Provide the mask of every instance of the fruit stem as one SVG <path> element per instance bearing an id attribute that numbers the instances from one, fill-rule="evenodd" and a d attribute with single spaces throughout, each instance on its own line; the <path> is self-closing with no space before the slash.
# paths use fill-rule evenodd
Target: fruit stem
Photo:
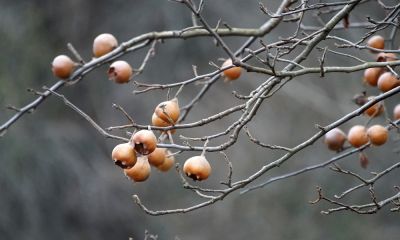
<path id="1" fill-rule="evenodd" d="M 171 132 L 171 130 L 168 130 L 167 132 L 169 140 L 171 144 L 174 144 L 173 138 Z"/>
<path id="2" fill-rule="evenodd" d="M 206 151 L 206 148 L 209 142 L 209 139 L 207 138 L 204 144 L 202 154 L 201 152 L 201 156 L 205 157 L 204 156 Z"/>

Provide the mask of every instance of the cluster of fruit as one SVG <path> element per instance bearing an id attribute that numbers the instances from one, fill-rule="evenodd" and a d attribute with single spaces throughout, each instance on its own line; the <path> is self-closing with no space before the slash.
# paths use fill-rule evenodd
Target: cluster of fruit
<path id="1" fill-rule="evenodd" d="M 380 125 L 374 125 L 368 128 L 361 125 L 356 125 L 351 127 L 347 135 L 339 128 L 335 128 L 326 133 L 324 141 L 329 149 L 335 151 L 339 151 L 343 150 L 344 143 L 347 141 L 355 148 L 361 147 L 369 142 L 374 145 L 377 146 L 383 145 L 387 140 L 388 136 L 388 130 L 384 127 Z"/>
<path id="2" fill-rule="evenodd" d="M 126 176 L 136 182 L 144 181 L 149 177 L 151 169 L 151 165 L 162 171 L 167 171 L 173 166 L 175 161 L 172 153 L 168 150 L 164 148 L 157 148 L 157 139 L 152 130 L 141 130 L 133 134 L 129 142 L 117 145 L 112 152 L 112 159 L 114 160 L 115 164 L 123 168 Z M 177 98 L 162 102 L 157 105 L 152 116 L 152 126 L 165 127 L 172 126 L 177 123 L 180 115 L 180 110 Z M 204 180 L 208 178 L 211 172 L 211 167 L 203 153 L 202 155 L 192 157 L 186 160 L 183 167 L 183 172 L 189 177 L 195 180 Z M 171 135 L 174 131 L 168 130 Z M 164 131 L 160 134 L 166 134 Z"/>
<path id="3" fill-rule="evenodd" d="M 133 70 L 129 63 L 125 61 L 119 60 L 112 63 L 108 69 L 108 73 L 109 79 L 115 82 L 120 84 L 129 82 L 133 74 Z M 99 35 L 94 39 L 93 46 L 93 54 L 96 59 L 112 51 L 118 46 L 118 41 L 112 34 L 104 33 Z M 78 64 L 74 62 L 71 58 L 65 55 L 60 55 L 55 57 L 52 63 L 52 71 L 55 76 L 61 79 L 68 79 L 71 75 Z"/>
<path id="4" fill-rule="evenodd" d="M 112 158 L 117 166 L 123 168 L 126 176 L 136 182 L 144 181 L 150 176 L 151 166 L 155 167 L 161 171 L 167 171 L 174 165 L 175 161 L 174 155 L 167 149 L 163 148 L 157 148 L 157 139 L 152 130 L 141 130 L 133 134 L 129 142 L 127 143 L 118 144 L 112 151 Z M 152 126 L 165 127 L 176 125 L 180 115 L 180 110 L 177 98 L 159 103 L 152 116 Z M 204 180 L 208 178 L 211 172 L 211 167 L 204 154 L 192 157 L 186 160 L 183 167 L 183 171 L 186 175 L 194 180 Z M 119 60 L 112 63 L 108 70 L 108 76 L 110 80 L 120 84 L 129 82 L 132 77 L 133 73 L 132 67 L 125 61 Z M 94 39 L 93 46 L 93 54 L 96 59 L 114 50 L 119 45 L 117 40 L 112 34 L 104 33 L 99 35 Z M 52 71 L 55 76 L 61 79 L 68 79 L 71 75 L 78 64 L 74 62 L 71 58 L 65 55 L 60 55 L 55 57 L 52 63 Z M 226 80 L 235 80 L 241 76 L 241 67 L 232 67 L 223 71 L 222 75 Z M 222 69 L 232 65 L 232 60 L 228 59 L 223 63 Z M 169 131 L 170 134 L 175 133 L 175 128 Z M 160 134 L 167 134 L 163 132 Z"/>
<path id="5" fill-rule="evenodd" d="M 174 157 L 170 151 L 166 149 L 156 147 L 157 139 L 152 130 L 141 130 L 133 134 L 129 142 L 117 145 L 112 152 L 112 158 L 117 165 L 123 168 L 126 176 L 136 182 L 144 181 L 149 177 L 152 165 L 162 171 L 168 171 L 175 163 Z M 178 99 L 174 99 L 162 102 L 156 106 L 151 121 L 153 126 L 160 127 L 167 127 L 175 125 L 179 119 L 180 111 Z M 183 166 L 183 172 L 189 177 L 196 181 L 206 180 L 211 173 L 211 167 L 203 152 L 201 155 L 192 157 L 186 160 Z M 241 67 L 233 67 L 224 70 L 222 74 L 226 80 L 235 80 L 241 76 Z M 228 59 L 223 63 L 222 68 L 232 65 L 232 60 Z M 168 130 L 170 134 L 174 134 L 176 129 Z M 109 74 L 113 72 L 109 69 Z M 164 131 L 160 134 L 166 134 Z"/>
<path id="6" fill-rule="evenodd" d="M 367 129 L 365 126 L 357 125 L 351 127 L 347 135 L 340 128 L 335 128 L 325 134 L 324 142 L 330 150 L 341 152 L 347 139 L 351 146 L 358 148 L 368 143 L 370 143 L 375 146 L 384 145 L 388 138 L 388 130 L 383 126 L 378 124 L 372 126 Z M 385 92 L 390 90 L 400 85 L 400 81 L 396 77 L 387 67 L 377 67 L 375 68 L 369 68 L 364 71 L 364 82 L 372 86 L 377 86 L 380 91 Z M 371 118 L 376 117 L 383 113 L 385 110 L 384 106 L 380 101 L 364 111 L 364 114 Z M 378 35 L 377 35 L 370 38 L 367 43 L 368 47 L 379 49 L 384 49 L 384 38 Z M 379 62 L 395 61 L 398 59 L 396 55 L 392 53 L 378 53 L 376 60 Z M 354 99 L 356 104 L 361 106 L 376 96 L 365 96 L 365 94 L 359 94 Z M 400 103 L 393 109 L 393 120 L 400 120 Z"/>
<path id="7" fill-rule="evenodd" d="M 175 161 L 174 155 L 167 149 L 163 148 L 157 148 L 157 138 L 152 130 L 141 130 L 133 134 L 129 142 L 120 144 L 114 147 L 112 154 L 112 158 L 117 166 L 123 168 L 126 176 L 136 182 L 144 181 L 149 177 L 152 165 L 159 170 L 164 172 L 169 170 L 174 165 Z M 165 127 L 176 125 L 180 115 L 180 110 L 177 97 L 173 99 L 158 104 L 152 116 L 152 126 Z M 186 160 L 183 167 L 184 173 L 189 177 L 195 180 L 204 180 L 208 178 L 211 172 L 211 167 L 204 154 L 192 157 Z M 112 63 L 108 70 L 108 76 L 110 80 L 120 84 L 129 82 L 132 77 L 133 73 L 132 67 L 125 61 L 118 60 Z M 60 55 L 55 57 L 52 63 L 52 71 L 55 76 L 61 79 L 68 79 L 71 75 L 78 64 L 71 60 L 71 58 L 65 55 Z M 93 55 L 97 58 L 102 56 L 114 50 L 119 45 L 116 39 L 112 34 L 104 33 L 95 38 L 93 44 Z M 225 78 L 232 80 L 236 79 L 240 76 L 241 68 L 233 67 L 224 71 Z M 227 60 L 223 67 L 231 65 L 232 61 Z M 169 134 L 175 133 L 175 129 L 169 130 Z M 160 134 L 167 134 L 163 132 Z"/>
<path id="8" fill-rule="evenodd" d="M 376 67 L 372 68 L 365 69 L 364 76 L 364 82 L 372 86 L 377 86 L 382 92 L 386 92 L 400 85 L 400 81 L 396 77 L 388 68 L 384 67 Z M 385 44 L 384 43 L 384 38 L 378 35 L 377 35 L 370 38 L 367 43 L 368 46 L 377 49 L 384 49 Z M 393 53 L 384 53 L 382 52 L 376 55 L 376 62 L 387 62 L 394 61 L 398 60 L 397 56 Z"/>
<path id="9" fill-rule="evenodd" d="M 174 157 L 169 150 L 162 148 L 156 148 L 157 138 L 151 130 L 141 130 L 132 135 L 132 136 L 128 143 L 117 144 L 112 151 L 112 158 L 115 164 L 123 169 L 126 176 L 136 182 L 145 181 L 149 177 L 151 170 L 150 164 L 161 171 L 168 171 L 173 166 L 175 161 Z"/>
<path id="10" fill-rule="evenodd" d="M 132 77 L 133 73 L 133 69 L 128 62 L 122 60 L 118 60 L 111 64 L 108 70 L 108 75 L 109 79 L 119 84 L 128 83 Z M 73 61 L 69 56 L 65 55 L 58 55 L 53 59 L 52 64 L 52 71 L 55 76 L 61 79 L 68 79 L 71 75 L 78 64 Z M 112 51 L 118 46 L 118 41 L 112 34 L 104 33 L 99 35 L 94 39 L 93 44 L 93 54 L 96 59 Z M 241 67 L 233 67 L 223 71 L 223 75 L 226 81 L 230 80 L 234 80 L 240 77 L 241 73 Z M 232 65 L 232 59 L 228 59 L 223 63 L 222 68 Z"/>

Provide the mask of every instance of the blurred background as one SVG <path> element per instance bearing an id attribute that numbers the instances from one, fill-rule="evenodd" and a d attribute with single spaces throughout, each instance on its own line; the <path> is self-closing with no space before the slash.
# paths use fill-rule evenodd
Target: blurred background
<path id="1" fill-rule="evenodd" d="M 282 181 L 244 195 L 236 193 L 209 207 L 185 214 L 154 217 L 145 214 L 133 203 L 132 194 L 138 194 L 145 205 L 154 210 L 188 207 L 203 200 L 188 190 L 184 190 L 176 172 L 161 173 L 154 168 L 148 181 L 135 184 L 127 179 L 110 159 L 111 151 L 118 142 L 103 137 L 79 115 L 67 107 L 58 98 L 50 97 L 32 114 L 24 116 L 0 140 L 0 239 L 129 239 L 143 239 L 145 229 L 162 239 L 310 239 L 397 239 L 400 233 L 398 214 L 390 213 L 387 208 L 372 216 L 361 216 L 347 212 L 326 216 L 319 213 L 330 206 L 325 204 L 311 205 L 307 202 L 316 198 L 315 187 L 320 185 L 330 197 L 358 183 L 355 179 L 323 169 Z M 0 105 L 22 106 L 35 98 L 26 88 L 41 90 L 43 86 L 50 86 L 57 81 L 51 74 L 50 63 L 56 54 L 69 54 L 66 44 L 70 41 L 87 61 L 91 58 L 92 41 L 99 33 L 111 32 L 121 42 L 146 32 L 179 29 L 191 26 L 190 13 L 184 6 L 164 0 L 129 1 L 83 0 L 53 1 L 49 0 L 15 1 L 0 0 Z M 372 96 L 380 93 L 362 84 L 362 72 L 349 74 L 327 74 L 324 79 L 316 75 L 303 76 L 294 80 L 265 102 L 249 127 L 254 136 L 266 143 L 292 147 L 316 133 L 315 124 L 326 125 L 357 108 L 351 101 L 352 96 L 365 90 Z M 123 115 L 111 107 L 113 103 L 123 106 L 139 123 L 148 124 L 155 106 L 166 99 L 167 91 L 155 91 L 140 95 L 133 95 L 134 85 L 116 85 L 106 79 L 107 66 L 103 66 L 88 74 L 79 84 L 64 88 L 60 92 L 104 127 L 127 123 Z M 200 74 L 214 70 L 208 63 L 228 56 L 211 39 L 203 38 L 183 40 L 168 40 L 156 46 L 156 54 L 136 81 L 150 83 L 171 83 L 193 77 L 192 65 L 196 65 Z M 239 80 L 229 84 L 218 81 L 190 115 L 186 122 L 195 121 L 240 103 L 232 94 L 234 90 L 242 94 L 247 94 L 265 80 L 266 76 L 246 72 Z M 220 18 L 231 26 L 256 28 L 268 19 L 259 9 L 258 0 L 226 0 L 222 1 L 206 1 L 204 13 L 210 24 L 215 25 Z M 263 165 L 281 156 L 282 152 L 258 148 L 242 134 L 237 144 L 226 151 L 233 164 L 234 171 L 233 180 L 239 180 L 253 173 Z M 371 178 L 370 172 L 383 170 L 400 159 L 393 151 L 398 145 L 393 140 L 384 146 L 366 151 L 371 163 L 367 170 L 360 168 L 356 154 L 341 161 L 341 166 Z M 335 155 L 327 150 L 321 140 L 283 165 L 259 179 L 258 183 L 274 176 L 327 160 Z M 211 153 L 207 155 L 213 167 L 213 175 L 200 186 L 216 187 L 228 172 L 221 154 Z M 179 131 L 184 136 L 201 136 L 219 131 L 227 127 L 239 115 L 234 115 L 204 127 Z M 367 15 L 379 20 L 386 16 L 374 0 L 357 8 L 355 13 L 350 16 L 350 22 L 363 21 Z M 378 198 L 382 199 L 394 193 L 393 185 L 399 184 L 398 170 L 387 176 L 375 186 Z M 283 24 L 262 39 L 267 43 L 290 35 L 297 27 L 292 22 Z M 370 203 L 368 190 L 363 190 L 344 199 L 350 203 Z M 350 40 L 357 40 L 366 32 L 362 28 L 334 32 Z M 192 85 L 184 89 L 179 102 L 186 105 L 201 86 Z M 145 49 L 122 57 L 137 68 L 146 53 Z M 326 65 L 349 65 L 357 63 L 328 53 Z M 365 51 L 343 50 L 366 60 L 373 60 L 373 55 Z M 367 119 L 361 115 L 341 127 L 346 132 L 353 124 L 364 124 Z M 225 38 L 229 46 L 235 49 L 243 43 L 245 38 Z M 316 65 L 321 52 L 315 51 L 304 64 L 309 66 Z M 5 122 L 14 112 L 1 108 L 0 123 Z M 397 95 L 386 101 L 387 108 L 391 110 L 400 99 Z M 263 0 L 269 10 L 274 11 L 280 1 Z M 305 21 L 307 25 L 318 26 L 318 22 L 309 14 Z M 176 157 L 181 164 L 194 153 L 185 153 Z M 379 117 L 373 122 L 385 124 L 385 118 Z M 323 42 L 320 46 L 332 46 L 334 42 Z M 381 35 L 388 37 L 390 32 L 382 31 Z M 395 0 L 385 2 L 394 5 Z M 328 21 L 330 15 L 322 17 Z M 115 131 L 122 136 L 126 133 Z M 253 49 L 259 46 L 256 42 Z"/>

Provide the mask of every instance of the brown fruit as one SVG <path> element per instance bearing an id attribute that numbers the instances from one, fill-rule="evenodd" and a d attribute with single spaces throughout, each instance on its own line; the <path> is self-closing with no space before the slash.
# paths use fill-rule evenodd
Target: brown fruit
<path id="1" fill-rule="evenodd" d="M 134 143 L 134 148 L 136 152 L 143 155 L 147 155 L 151 153 L 156 149 L 157 139 L 153 132 L 150 130 L 141 130 L 137 132 L 131 137 L 131 141 L 133 145 Z"/>
<path id="2" fill-rule="evenodd" d="M 137 162 L 133 167 L 126 169 L 124 169 L 124 173 L 127 177 L 136 182 L 141 182 L 146 180 L 150 176 L 151 168 L 147 158 L 147 156 L 140 156 L 142 157 L 138 157 Z"/>
<path id="3" fill-rule="evenodd" d="M 397 104 L 394 109 L 393 112 L 393 116 L 394 120 L 399 120 L 400 118 L 400 104 Z"/>
<path id="4" fill-rule="evenodd" d="M 204 180 L 208 178 L 211 172 L 211 167 L 209 163 L 205 157 L 203 156 L 195 156 L 186 160 L 183 167 L 183 170 L 186 175 L 194 180 L 198 180 L 199 181 Z"/>
<path id="5" fill-rule="evenodd" d="M 164 148 L 156 148 L 154 151 L 147 156 L 150 164 L 151 165 L 156 167 L 164 163 L 166 155 L 166 149 Z"/>
<path id="6" fill-rule="evenodd" d="M 348 140 L 351 145 L 356 148 L 360 147 L 367 143 L 368 143 L 368 138 L 367 134 L 366 129 L 364 126 L 358 125 L 354 125 L 349 131 L 347 137 Z"/>
<path id="7" fill-rule="evenodd" d="M 124 144 L 119 144 L 115 146 L 112 152 L 112 160 L 113 158 L 115 164 L 122 168 L 128 168 L 134 166 L 137 160 L 136 153 L 133 147 L 130 143 L 122 143 Z"/>
<path id="8" fill-rule="evenodd" d="M 367 131 L 367 134 L 369 138 L 369 141 L 374 145 L 378 146 L 382 145 L 387 141 L 388 137 L 388 130 L 384 127 L 380 125 L 373 125 L 375 126 L 371 126 Z"/>
<path id="9" fill-rule="evenodd" d="M 157 170 L 158 169 L 161 171 L 165 172 L 169 170 L 173 165 L 174 167 L 175 160 L 174 156 L 170 154 L 173 154 L 168 150 L 167 150 L 165 159 L 163 163 L 161 165 L 157 166 Z"/>
<path id="10" fill-rule="evenodd" d="M 346 136 L 344 132 L 340 129 L 338 128 L 334 128 L 325 134 L 325 137 L 324 142 L 328 147 L 331 150 L 335 151 L 339 151 L 343 149 L 343 146 L 346 140 Z"/>
<path id="11" fill-rule="evenodd" d="M 168 124 L 167 126 L 173 125 L 178 121 L 180 114 L 180 110 L 178 100 L 179 99 L 175 98 L 174 99 L 167 101 L 162 102 L 156 106 L 154 112 L 160 119 Z"/>
<path id="12" fill-rule="evenodd" d="M 152 119 L 152 124 L 153 126 L 162 127 L 167 127 L 172 125 L 164 121 L 160 118 L 154 113 L 153 112 Z M 174 134 L 176 131 L 176 129 L 172 129 L 170 130 L 168 130 L 172 133 L 170 134 Z M 167 131 L 163 131 L 166 132 L 167 132 Z"/>
<path id="13" fill-rule="evenodd" d="M 378 49 L 384 49 L 385 43 L 384 39 L 383 37 L 379 35 L 374 35 L 376 36 L 372 36 L 367 42 L 367 45 L 370 47 Z"/>
<path id="14" fill-rule="evenodd" d="M 386 92 L 400 85 L 400 80 L 397 79 L 395 75 L 394 75 L 390 72 L 384 72 L 379 78 L 377 84 L 378 88 L 383 92 Z"/>
<path id="15" fill-rule="evenodd" d="M 396 55 L 397 54 L 391 53 L 386 53 L 382 52 L 377 55 L 377 62 L 389 62 L 398 60 L 398 59 Z"/>
<path id="16" fill-rule="evenodd" d="M 130 65 L 125 61 L 119 60 L 120 61 L 116 61 L 110 65 L 108 72 L 109 80 L 111 80 L 115 82 L 120 84 L 127 83 L 129 82 L 133 74 L 133 71 Z"/>
<path id="17" fill-rule="evenodd" d="M 100 57 L 110 52 L 118 46 L 118 43 L 116 38 L 111 34 L 107 33 L 104 33 L 99 35 L 94 39 L 93 46 L 93 53 L 95 57 Z"/>
<path id="18" fill-rule="evenodd" d="M 166 127 L 171 125 L 167 122 L 166 122 L 157 116 L 156 113 L 153 113 L 152 118 L 152 124 L 153 126 L 162 127 Z"/>
<path id="19" fill-rule="evenodd" d="M 371 117 L 375 117 L 378 116 L 384 112 L 384 107 L 382 103 L 380 102 L 378 102 L 370 107 L 364 111 L 364 115 L 365 114 Z M 373 99 L 376 96 L 370 96 L 369 98 L 368 96 L 368 101 Z"/>
<path id="20" fill-rule="evenodd" d="M 381 74 L 382 74 L 383 70 L 382 68 L 376 67 L 374 68 L 369 68 L 364 71 L 364 82 L 368 83 L 371 86 L 376 86 L 377 84 L 378 79 Z"/>
<path id="21" fill-rule="evenodd" d="M 75 67 L 75 63 L 69 57 L 65 55 L 60 55 L 56 57 L 55 57 L 53 61 L 52 62 L 52 71 L 55 76 L 62 79 L 66 79 L 69 78 L 73 71 Z"/>
<path id="22" fill-rule="evenodd" d="M 240 77 L 241 73 L 241 68 L 239 67 L 234 66 L 234 67 L 227 69 L 223 71 L 223 76 L 225 76 L 226 80 L 234 80 Z M 228 59 L 223 63 L 222 68 L 224 68 L 232 65 L 232 60 L 230 59 Z"/>

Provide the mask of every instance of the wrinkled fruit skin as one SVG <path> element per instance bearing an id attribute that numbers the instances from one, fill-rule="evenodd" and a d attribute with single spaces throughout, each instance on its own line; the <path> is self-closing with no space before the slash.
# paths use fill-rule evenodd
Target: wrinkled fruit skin
<path id="1" fill-rule="evenodd" d="M 378 146 L 382 145 L 387 142 L 388 136 L 388 130 L 384 127 L 380 125 L 373 125 L 375 126 L 371 126 L 367 131 L 367 134 L 369 138 L 369 140 L 373 145 Z"/>
<path id="2" fill-rule="evenodd" d="M 121 167 L 122 168 L 129 168 L 135 165 L 137 161 L 137 158 L 136 153 L 133 147 L 130 143 L 122 143 L 124 144 L 119 144 L 115 146 L 112 152 L 112 159 L 114 160 L 115 164 Z"/>
<path id="3" fill-rule="evenodd" d="M 96 58 L 100 57 L 110 52 L 118 46 L 118 43 L 116 38 L 111 34 L 107 33 L 104 33 L 99 35 L 94 39 L 93 46 L 93 53 Z"/>
<path id="4" fill-rule="evenodd" d="M 167 101 L 162 102 L 156 106 L 156 107 L 154 111 L 155 115 L 163 121 L 169 125 L 166 126 L 170 126 L 173 125 L 178 121 L 180 114 L 180 110 L 178 100 L 179 99 L 175 98 L 174 99 Z M 159 124 L 165 124 L 160 122 Z"/>
<path id="5" fill-rule="evenodd" d="M 233 67 L 223 71 L 223 75 L 225 76 L 227 80 L 235 80 L 239 78 L 241 74 L 241 68 L 239 67 Z M 223 63 L 222 68 L 227 67 L 233 64 L 231 59 L 228 59 Z"/>
<path id="6" fill-rule="evenodd" d="M 148 155 L 148 160 L 150 164 L 151 165 L 156 167 L 164 163 L 166 156 L 166 149 L 164 148 L 156 148 L 153 152 Z"/>
<path id="7" fill-rule="evenodd" d="M 367 42 L 367 45 L 370 47 L 378 49 L 384 49 L 385 44 L 384 39 L 383 37 L 379 35 L 374 35 L 376 36 L 372 36 Z"/>
<path id="8" fill-rule="evenodd" d="M 360 125 L 355 125 L 357 126 L 353 126 L 349 131 L 347 135 L 348 140 L 351 145 L 356 148 L 360 147 L 369 142 L 367 134 L 366 129 L 365 127 Z"/>
<path id="9" fill-rule="evenodd" d="M 111 80 L 119 84 L 128 83 L 130 80 L 133 74 L 133 71 L 130 65 L 125 61 L 119 60 L 120 61 L 116 61 L 110 65 L 108 72 L 109 81 L 110 80 Z"/>
<path id="10" fill-rule="evenodd" d="M 133 167 L 126 169 L 124 169 L 124 173 L 127 177 L 135 182 L 142 182 L 148 179 L 149 175 L 150 177 L 151 168 L 146 156 L 140 156 L 142 157 L 138 157 L 137 162 Z"/>
<path id="11" fill-rule="evenodd" d="M 60 55 L 56 57 L 55 57 L 52 63 L 52 71 L 54 75 L 55 76 L 61 79 L 65 79 L 69 78 L 73 71 L 75 67 L 75 63 L 69 57 L 65 55 Z"/>
<path id="12" fill-rule="evenodd" d="M 204 180 L 208 178 L 211 172 L 211 167 L 209 163 L 204 156 L 195 156 L 186 160 L 183 167 L 183 170 L 186 175 L 196 181 L 197 180 L 199 181 Z"/>
<path id="13" fill-rule="evenodd" d="M 378 88 L 383 92 L 387 92 L 396 87 L 399 86 L 400 82 L 391 72 L 384 72 L 379 78 L 377 84 Z"/>
<path id="14" fill-rule="evenodd" d="M 400 104 L 397 104 L 394 109 L 393 112 L 394 121 L 395 120 L 399 120 L 400 118 Z"/>
<path id="15" fill-rule="evenodd" d="M 330 150 L 335 151 L 339 151 L 343 149 L 343 146 L 346 140 L 346 136 L 344 132 L 340 129 L 339 128 L 335 128 L 325 134 L 325 137 L 324 142 L 328 147 Z"/>
<path id="16" fill-rule="evenodd" d="M 165 159 L 163 163 L 161 165 L 157 166 L 157 169 L 163 172 L 165 172 L 169 170 L 174 166 L 175 162 L 175 158 L 169 150 L 167 150 Z"/>
<path id="17" fill-rule="evenodd" d="M 156 149 L 157 139 L 153 132 L 150 130 L 140 130 L 133 135 L 131 139 L 132 144 L 134 144 L 134 148 L 136 152 L 143 155 L 147 155 L 151 153 Z"/>

